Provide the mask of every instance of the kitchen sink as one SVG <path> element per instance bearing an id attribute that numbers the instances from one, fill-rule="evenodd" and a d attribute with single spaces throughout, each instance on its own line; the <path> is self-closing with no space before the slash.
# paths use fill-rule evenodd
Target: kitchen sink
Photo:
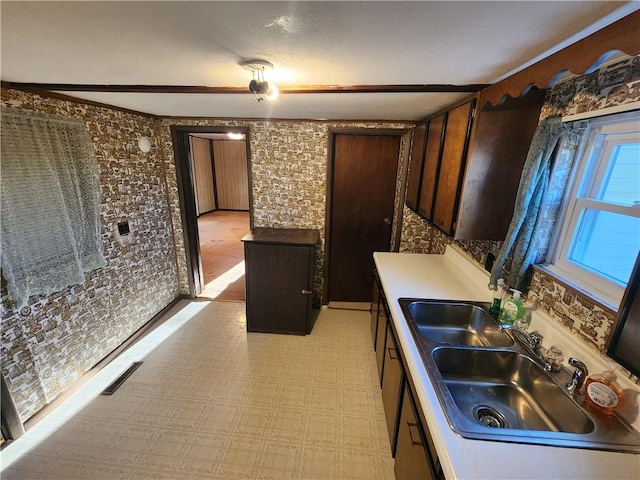
<path id="1" fill-rule="evenodd" d="M 437 348 L 432 353 L 436 365 L 450 394 L 459 410 L 469 419 L 487 427 L 500 428 L 556 431 L 583 434 L 592 432 L 594 428 L 593 422 L 579 406 L 535 363 L 520 353 L 512 351 L 466 350 L 447 348 Z"/>
<path id="2" fill-rule="evenodd" d="M 514 345 L 514 341 L 505 333 L 498 330 L 498 324 L 487 311 L 489 304 L 483 303 L 469 303 L 425 301 L 413 301 L 403 304 L 403 310 L 410 315 L 419 332 L 423 337 L 431 342 L 439 344 L 506 347 Z"/>
<path id="3" fill-rule="evenodd" d="M 545 370 L 543 361 L 528 348 L 510 330 L 500 331 L 496 320 L 490 316 L 488 303 L 414 298 L 400 298 L 399 303 L 441 406 L 453 431 L 466 438 L 508 442 L 640 453 L 640 435 L 617 415 L 605 416 L 583 408 L 580 397 L 575 397 L 566 390 L 572 372 L 563 368 L 558 373 Z"/>

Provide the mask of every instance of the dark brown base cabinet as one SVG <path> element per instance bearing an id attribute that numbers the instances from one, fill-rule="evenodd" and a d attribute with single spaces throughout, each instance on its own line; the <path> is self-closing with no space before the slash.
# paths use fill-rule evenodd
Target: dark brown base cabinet
<path id="1" fill-rule="evenodd" d="M 396 441 L 398 430 L 398 417 L 404 379 L 404 374 L 402 366 L 400 362 L 399 355 L 391 323 L 387 323 L 387 327 L 386 342 L 384 352 L 384 374 L 382 380 L 382 397 L 392 454 L 394 457 L 396 453 Z"/>
<path id="2" fill-rule="evenodd" d="M 421 409 L 416 397 L 411 379 L 407 374 L 406 363 L 393 326 L 389 316 L 389 311 L 382 288 L 377 278 L 374 284 L 374 298 L 379 298 L 378 307 L 372 306 L 371 322 L 373 335 L 375 324 L 375 353 L 381 380 L 382 396 L 392 453 L 395 458 L 394 468 L 396 480 L 419 479 L 444 479 L 444 475 L 441 467 Z"/>
<path id="3" fill-rule="evenodd" d="M 397 480 L 424 479 L 444 479 L 443 473 L 434 450 L 430 449 L 429 442 L 425 441 L 429 431 L 424 429 L 414 401 L 412 391 L 406 383 L 401 404 L 401 412 L 398 425 L 397 443 L 394 467 L 395 476 Z"/>
<path id="4" fill-rule="evenodd" d="M 380 300 L 379 295 L 380 289 L 378 288 L 379 278 L 376 270 L 374 269 L 373 273 L 374 281 L 374 286 L 372 290 L 371 313 L 371 331 L 374 351 L 378 350 L 376 345 L 377 339 L 378 313 Z"/>
<path id="5" fill-rule="evenodd" d="M 245 254 L 247 331 L 298 334 L 310 334 L 317 316 L 312 308 L 313 270 L 315 246 L 318 242 L 319 234 L 317 230 L 301 229 L 255 228 L 243 238 Z"/>

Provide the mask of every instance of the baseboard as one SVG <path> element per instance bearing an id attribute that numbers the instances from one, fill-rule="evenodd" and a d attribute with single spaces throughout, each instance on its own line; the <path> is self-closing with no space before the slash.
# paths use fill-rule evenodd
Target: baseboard
<path id="1" fill-rule="evenodd" d="M 88 370 L 66 390 L 54 400 L 46 405 L 24 422 L 24 428 L 27 430 L 37 423 L 58 406 L 72 394 L 76 391 L 112 361 L 121 353 L 135 342 L 153 329 L 161 318 L 165 315 L 182 300 L 191 298 L 187 295 L 180 294 L 172 301 L 137 330 L 120 345 L 108 354 L 101 360 Z"/>
<path id="2" fill-rule="evenodd" d="M 332 301 L 328 303 L 328 308 L 343 309 L 352 310 L 371 311 L 371 302 L 338 302 Z"/>

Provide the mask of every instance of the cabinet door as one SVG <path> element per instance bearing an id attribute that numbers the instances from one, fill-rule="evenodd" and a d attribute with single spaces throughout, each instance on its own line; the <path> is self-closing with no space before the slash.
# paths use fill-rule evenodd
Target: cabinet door
<path id="1" fill-rule="evenodd" d="M 312 248 L 305 246 L 277 245 L 254 243 L 245 243 L 247 310 L 247 330 L 252 331 L 305 334 L 307 329 L 307 321 L 310 310 L 311 296 L 304 293 L 311 290 L 310 277 L 310 255 L 312 259 Z"/>
<path id="2" fill-rule="evenodd" d="M 468 145 L 474 101 L 464 104 L 448 112 L 441 158 L 440 167 L 438 175 L 433 213 L 433 223 L 449 235 L 453 234 L 455 218 L 461 188 Z"/>
<path id="3" fill-rule="evenodd" d="M 418 212 L 419 196 L 421 182 L 424 157 L 424 151 L 426 135 L 426 124 L 424 123 L 414 127 L 412 147 L 407 184 L 406 205 L 415 212 Z"/>
<path id="4" fill-rule="evenodd" d="M 379 278 L 376 270 L 374 268 L 374 278 L 372 294 L 371 311 L 371 326 L 370 324 L 374 351 L 375 351 L 377 346 L 376 343 L 378 323 L 378 315 L 379 309 L 380 293 Z"/>
<path id="5" fill-rule="evenodd" d="M 384 370 L 382 384 L 382 396 L 392 454 L 395 457 L 396 438 L 400 400 L 402 392 L 401 390 L 403 383 L 403 370 L 400 362 L 399 353 L 396 340 L 390 322 L 387 327 L 385 351 Z"/>
<path id="6" fill-rule="evenodd" d="M 509 98 L 500 105 L 479 110 L 474 120 L 475 125 L 472 141 L 470 145 L 464 177 L 464 184 L 455 231 L 455 238 L 465 240 L 503 240 L 508 230 L 514 209 L 516 195 L 523 168 L 532 139 L 538 124 L 539 117 L 545 94 L 544 90 L 532 89 L 529 93 L 516 99 Z"/>
<path id="7" fill-rule="evenodd" d="M 380 379 L 380 383 L 382 386 L 383 372 L 383 368 L 385 357 L 386 333 L 388 318 L 388 309 L 382 291 L 380 293 L 380 303 L 378 315 L 377 340 L 376 341 L 376 359 Z"/>
<path id="8" fill-rule="evenodd" d="M 429 453 L 428 453 L 423 440 L 424 435 L 414 407 L 409 386 L 407 384 L 404 389 L 404 393 L 402 401 L 400 419 L 398 427 L 398 433 L 394 468 L 396 480 L 402 480 L 419 479 L 421 480 L 438 478 L 434 475 Z"/>
<path id="9" fill-rule="evenodd" d="M 430 120 L 428 126 L 422 177 L 419 202 L 419 214 L 425 218 L 431 220 L 435 195 L 436 183 L 440 161 L 441 147 L 444 123 L 446 114 L 442 114 Z"/>

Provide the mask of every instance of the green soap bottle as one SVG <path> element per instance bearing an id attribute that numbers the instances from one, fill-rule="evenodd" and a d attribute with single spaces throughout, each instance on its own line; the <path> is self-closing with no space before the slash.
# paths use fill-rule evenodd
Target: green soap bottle
<path id="1" fill-rule="evenodd" d="M 502 306 L 502 313 L 499 320 L 503 323 L 508 323 L 513 324 L 517 318 L 523 317 L 525 312 L 524 305 L 521 299 L 521 291 L 514 289 L 510 289 L 513 293 L 512 296 L 507 299 Z"/>
<path id="2" fill-rule="evenodd" d="M 494 291 L 492 303 L 490 307 L 490 312 L 492 316 L 496 319 L 498 319 L 500 315 L 503 292 L 505 285 L 505 281 L 501 278 L 497 279 L 497 284 Z"/>

